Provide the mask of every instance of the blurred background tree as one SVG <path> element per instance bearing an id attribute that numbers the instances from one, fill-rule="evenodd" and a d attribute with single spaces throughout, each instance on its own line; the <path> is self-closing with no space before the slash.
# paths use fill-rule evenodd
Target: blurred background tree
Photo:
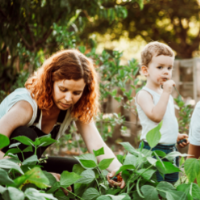
<path id="1" fill-rule="evenodd" d="M 139 36 L 141 36 L 147 43 L 153 41 L 157 41 L 164 42 L 170 46 L 177 54 L 177 58 L 192 58 L 194 52 L 199 50 L 200 38 L 200 24 L 199 19 L 200 13 L 199 0 L 180 0 L 176 1 L 172 0 L 153 0 L 149 1 L 145 1 L 144 7 L 141 11 L 138 4 L 130 1 L 122 2 L 127 11 L 127 17 L 121 20 L 116 23 L 111 23 L 106 19 L 100 19 L 93 23 L 87 24 L 87 29 L 81 34 L 81 38 L 87 37 L 89 33 L 96 32 L 101 34 L 105 34 L 107 33 L 111 35 L 110 40 L 117 40 L 124 35 L 133 40 Z M 112 6 L 116 5 L 116 1 L 111 1 L 106 4 L 112 7 Z"/>

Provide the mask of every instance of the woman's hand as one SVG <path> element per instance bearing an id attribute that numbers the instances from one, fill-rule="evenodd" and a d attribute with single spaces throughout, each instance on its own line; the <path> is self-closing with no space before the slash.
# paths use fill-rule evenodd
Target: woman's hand
<path id="1" fill-rule="evenodd" d="M 68 191 L 67 191 L 68 190 L 72 192 L 72 189 L 70 185 L 68 188 L 67 186 L 67 190 L 66 189 L 62 188 L 61 188 L 66 196 L 68 195 Z M 59 183 L 60 180 L 60 174 L 50 172 L 56 179 Z"/>
<path id="2" fill-rule="evenodd" d="M 112 172 L 107 174 L 107 179 L 109 183 L 111 186 L 111 187 L 118 186 L 122 189 L 125 187 L 125 181 L 122 179 L 121 174 L 120 172 L 118 175 L 115 175 L 116 171 L 112 171 Z M 116 179 L 117 180 L 114 179 L 115 177 Z"/>
<path id="3" fill-rule="evenodd" d="M 177 141 L 178 146 L 182 148 L 188 145 L 189 144 L 188 135 L 186 134 L 178 134 Z"/>

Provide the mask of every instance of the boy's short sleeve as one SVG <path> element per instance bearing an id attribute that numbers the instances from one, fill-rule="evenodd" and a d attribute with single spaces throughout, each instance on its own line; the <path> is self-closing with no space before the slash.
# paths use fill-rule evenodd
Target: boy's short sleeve
<path id="1" fill-rule="evenodd" d="M 17 89 L 6 97 L 2 102 L 0 106 L 0 118 L 4 116 L 17 102 L 21 101 L 25 101 L 29 102 L 32 107 L 33 111 L 33 115 L 30 121 L 27 125 L 28 126 L 32 125 L 34 123 L 37 113 L 37 104 L 34 99 L 33 100 L 30 94 L 26 88 L 20 88 L 18 89 Z"/>
<path id="2" fill-rule="evenodd" d="M 200 146 L 200 100 L 196 105 L 194 110 L 192 116 L 190 124 L 189 133 L 189 140 L 192 145 Z"/>

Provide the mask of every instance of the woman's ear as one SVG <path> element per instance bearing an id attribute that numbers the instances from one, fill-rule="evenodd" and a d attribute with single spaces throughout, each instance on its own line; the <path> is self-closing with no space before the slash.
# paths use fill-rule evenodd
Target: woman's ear
<path id="1" fill-rule="evenodd" d="M 141 67 L 141 72 L 144 76 L 148 76 L 148 67 L 144 65 Z"/>

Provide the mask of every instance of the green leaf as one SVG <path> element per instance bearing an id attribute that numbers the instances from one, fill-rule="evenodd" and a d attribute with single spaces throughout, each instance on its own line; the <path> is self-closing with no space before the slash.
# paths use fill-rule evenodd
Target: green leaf
<path id="1" fill-rule="evenodd" d="M 52 186 L 57 182 L 56 178 L 52 175 L 53 174 L 46 171 L 43 171 L 44 175 L 48 178 L 49 181 L 49 185 Z"/>
<path id="2" fill-rule="evenodd" d="M 136 156 L 129 153 L 128 153 L 123 164 L 124 165 L 132 165 L 136 167 L 137 163 L 137 157 Z"/>
<path id="3" fill-rule="evenodd" d="M 48 194 L 40 192 L 37 190 L 33 188 L 29 188 L 27 189 L 26 189 L 25 193 L 24 193 L 27 198 L 29 198 L 29 200 L 47 200 L 45 199 L 53 200 L 57 200 L 57 198 L 53 197 L 53 196 L 52 194 Z"/>
<path id="4" fill-rule="evenodd" d="M 0 168 L 9 169 L 14 169 L 21 173 L 22 174 L 24 174 L 20 167 L 19 166 L 19 165 L 13 162 L 8 159 L 1 159 L 0 162 Z"/>
<path id="5" fill-rule="evenodd" d="M 173 190 L 175 191 L 167 191 L 165 192 L 166 196 L 166 199 L 173 200 L 177 200 L 178 199 L 183 200 L 187 200 L 187 198 L 185 194 L 181 192 L 177 191 Z"/>
<path id="6" fill-rule="evenodd" d="M 16 188 L 12 187 L 8 187 L 8 192 L 10 199 L 11 200 L 16 200 L 16 196 L 17 198 L 17 200 L 24 200 L 25 197 L 23 192 Z"/>
<path id="7" fill-rule="evenodd" d="M 0 168 L 0 184 L 3 185 L 8 185 L 13 183 L 13 181 L 9 176 L 7 172 L 7 171 L 4 170 Z"/>
<path id="8" fill-rule="evenodd" d="M 9 138 L 6 136 L 0 133 L 0 142 L 1 140 L 0 145 L 0 149 L 1 149 L 9 145 L 10 143 Z"/>
<path id="9" fill-rule="evenodd" d="M 180 156 L 185 157 L 189 155 L 190 154 L 181 154 L 180 152 L 176 151 L 172 152 L 171 152 L 165 156 L 165 158 L 171 161 L 175 160 L 173 159 Z"/>
<path id="10" fill-rule="evenodd" d="M 32 156 L 28 158 L 22 162 L 22 165 L 34 165 L 38 162 L 38 158 L 37 155 L 32 155 Z"/>
<path id="11" fill-rule="evenodd" d="M 91 168 L 92 169 L 96 167 L 97 165 L 94 161 L 90 160 L 79 160 L 81 164 L 84 168 L 89 169 Z"/>
<path id="12" fill-rule="evenodd" d="M 159 190 L 165 190 L 166 191 L 171 190 L 175 190 L 175 187 L 170 183 L 163 181 L 159 182 L 159 183 L 156 188 Z"/>
<path id="13" fill-rule="evenodd" d="M 42 189 L 45 188 L 49 187 L 49 181 L 40 168 L 36 166 L 36 167 L 33 168 L 26 172 L 24 175 L 19 177 L 14 180 L 15 184 L 16 187 L 20 187 L 20 188 L 27 183 L 32 183 L 36 185 L 37 187 Z"/>
<path id="14" fill-rule="evenodd" d="M 149 200 L 159 200 L 158 196 L 158 192 L 157 192 L 156 188 L 150 185 L 143 185 L 141 188 L 141 190 L 145 198 Z"/>
<path id="15" fill-rule="evenodd" d="M 84 168 L 79 164 L 75 164 L 73 167 L 72 171 L 75 172 L 75 173 L 80 175 L 84 170 L 85 172 L 85 168 Z"/>
<path id="16" fill-rule="evenodd" d="M 104 155 L 104 147 L 103 147 L 99 149 L 95 151 L 96 150 L 93 150 L 94 154 L 96 157 L 102 155 Z"/>
<path id="17" fill-rule="evenodd" d="M 53 193 L 61 187 L 60 182 L 55 182 L 52 186 L 47 192 L 48 193 Z"/>
<path id="18" fill-rule="evenodd" d="M 146 170 L 148 169 L 141 169 L 137 171 L 139 172 L 138 173 L 146 180 L 150 180 L 152 176 L 156 171 L 157 170 L 150 169 Z"/>
<path id="19" fill-rule="evenodd" d="M 190 182 L 194 182 L 195 178 L 197 178 L 200 173 L 200 160 L 198 160 L 194 158 L 190 158 L 186 160 L 184 165 L 184 169 L 186 174 L 189 181 Z"/>
<path id="20" fill-rule="evenodd" d="M 86 170 L 81 173 L 82 178 L 77 181 L 76 183 L 88 184 L 95 180 L 95 174 L 93 170 L 89 169 Z"/>
<path id="21" fill-rule="evenodd" d="M 93 155 L 95 154 L 82 154 L 84 155 L 76 156 L 75 157 L 80 163 L 83 167 L 87 169 L 91 168 L 95 168 L 97 165 L 97 161 L 95 156 Z"/>
<path id="22" fill-rule="evenodd" d="M 181 172 L 181 170 L 177 167 L 172 164 L 173 163 L 167 162 L 157 161 L 156 164 L 157 169 L 162 173 L 165 174 L 170 174 L 176 172 Z"/>
<path id="23" fill-rule="evenodd" d="M 8 189 L 0 185 L 0 194 L 4 193 L 4 192 Z"/>
<path id="24" fill-rule="evenodd" d="M 4 156 L 6 156 L 10 153 L 16 154 L 22 151 L 19 150 L 21 149 L 15 148 L 11 148 L 13 149 L 10 149 L 6 152 Z"/>
<path id="25" fill-rule="evenodd" d="M 21 142 L 21 143 L 29 146 L 30 145 L 34 146 L 34 142 L 29 138 L 25 136 L 18 136 L 13 138 L 11 138 L 20 142 Z"/>
<path id="26" fill-rule="evenodd" d="M 162 151 L 158 150 L 153 151 L 160 157 L 165 157 L 166 155 L 166 153 Z"/>
<path id="27" fill-rule="evenodd" d="M 137 150 L 128 142 L 123 142 L 121 143 L 120 143 L 129 153 L 134 154 L 138 154 Z"/>
<path id="28" fill-rule="evenodd" d="M 157 126 L 148 132 L 146 136 L 147 141 L 150 147 L 152 148 L 154 147 L 159 143 L 161 136 L 160 130 L 162 126 L 162 121 L 157 125 L 159 126 Z"/>
<path id="29" fill-rule="evenodd" d="M 39 140 L 39 146 L 44 147 L 49 145 L 57 141 L 51 138 L 51 134 L 48 134 L 44 136 L 38 138 Z M 38 142 L 37 143 L 38 145 Z"/>
<path id="30" fill-rule="evenodd" d="M 96 200 L 110 200 L 112 199 L 107 196 L 103 195 L 99 196 Z"/>
<path id="31" fill-rule="evenodd" d="M 99 164 L 98 165 L 99 169 L 104 170 L 108 168 L 114 159 L 115 158 L 111 158 L 109 159 L 105 159 L 101 160 Z"/>
<path id="32" fill-rule="evenodd" d="M 130 196 L 127 194 L 123 193 L 116 196 L 112 195 L 105 195 L 111 197 L 112 199 L 113 200 L 131 200 Z"/>
<path id="33" fill-rule="evenodd" d="M 24 152 L 33 152 L 33 150 L 32 146 L 29 146 L 22 151 Z"/>
<path id="34" fill-rule="evenodd" d="M 82 198 L 84 199 L 91 200 L 96 199 L 99 195 L 100 197 L 100 193 L 94 188 L 89 188 L 83 193 Z"/>
<path id="35" fill-rule="evenodd" d="M 189 183 L 191 184 L 182 184 L 177 187 L 177 191 L 181 191 L 185 193 L 187 195 L 189 195 L 193 197 L 198 199 L 200 196 L 200 188 L 197 184 L 193 183 Z"/>
<path id="36" fill-rule="evenodd" d="M 147 157 L 147 161 L 154 166 L 156 166 L 157 159 L 156 161 L 156 159 L 151 157 Z"/>
<path id="37" fill-rule="evenodd" d="M 60 181 L 60 185 L 66 187 L 67 187 L 73 184 L 78 180 L 83 177 L 81 177 L 81 176 L 73 172 L 64 171 L 61 175 Z"/>

